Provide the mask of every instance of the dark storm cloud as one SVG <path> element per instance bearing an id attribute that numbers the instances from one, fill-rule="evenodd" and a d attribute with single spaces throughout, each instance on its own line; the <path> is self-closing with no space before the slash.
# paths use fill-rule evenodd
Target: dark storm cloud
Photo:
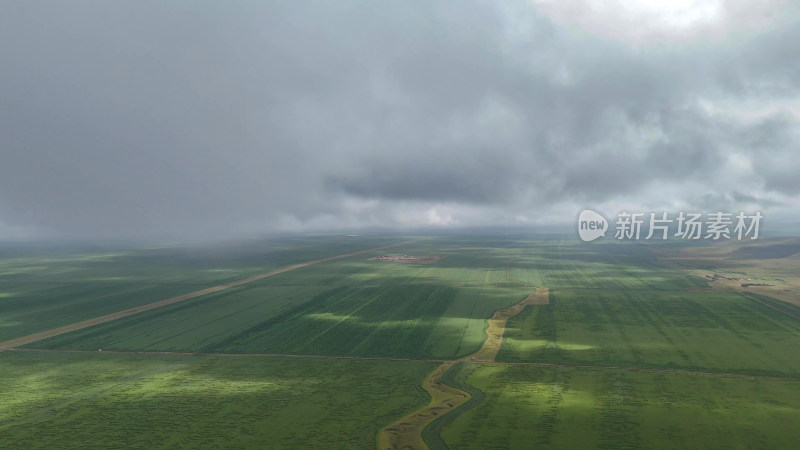
<path id="1" fill-rule="evenodd" d="M 710 207 L 707 201 L 770 208 L 780 215 L 798 206 L 800 91 L 800 14 L 791 3 L 762 4 L 759 10 L 732 2 L 697 20 L 681 11 L 636 12 L 635 8 L 565 14 L 561 8 L 587 12 L 571 2 L 380 2 L 77 2 L 3 2 L 0 8 L 0 232 L 25 228 L 72 236 L 219 235 L 285 229 L 375 225 L 511 223 L 533 213 L 571 221 L 559 212 L 590 203 Z"/>
<path id="2" fill-rule="evenodd" d="M 382 161 L 366 165 L 364 170 L 354 177 L 342 179 L 332 178 L 328 179 L 328 187 L 343 190 L 354 195 L 366 198 L 401 200 L 449 201 L 494 204 L 501 203 L 516 186 L 514 178 L 521 176 L 511 162 L 504 162 L 491 155 L 474 152 L 467 160 L 463 160 L 454 155 L 447 161 L 436 161 L 426 157 L 424 164 L 419 161 L 401 161 L 388 165 Z M 508 176 L 512 173 L 516 174 L 513 179 Z"/>

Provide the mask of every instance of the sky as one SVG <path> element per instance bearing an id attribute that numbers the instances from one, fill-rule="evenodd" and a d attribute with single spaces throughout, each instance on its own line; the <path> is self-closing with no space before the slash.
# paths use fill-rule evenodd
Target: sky
<path id="1" fill-rule="evenodd" d="M 0 1 L 0 239 L 43 237 L 94 238 L 244 236 L 270 232 L 350 230 L 362 228 L 449 228 L 573 223 L 580 208 L 591 207 L 610 215 L 620 211 L 762 211 L 766 221 L 796 221 L 800 190 L 800 2 L 778 1 L 426 1 L 91 1 Z"/>

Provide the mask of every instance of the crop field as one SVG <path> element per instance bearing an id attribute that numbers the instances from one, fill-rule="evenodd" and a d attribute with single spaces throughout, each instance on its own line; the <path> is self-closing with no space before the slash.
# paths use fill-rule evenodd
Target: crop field
<path id="1" fill-rule="evenodd" d="M 298 262 L 371 248 L 397 242 L 397 238 L 370 237 L 355 242 L 351 238 L 330 238 L 325 239 L 311 238 L 252 244 L 247 246 L 167 247 L 145 249 L 120 247 L 99 248 L 59 246 L 54 250 L 51 246 L 27 244 L 3 245 L 0 252 L 0 341 L 44 330 L 232 281 Z"/>
<path id="2" fill-rule="evenodd" d="M 485 338 L 486 321 L 495 311 L 517 303 L 534 289 L 515 285 L 505 286 L 507 271 L 500 260 L 496 266 L 478 267 L 471 252 L 458 253 L 456 248 L 449 248 L 450 255 L 433 265 L 394 264 L 370 261 L 371 253 L 325 263 L 278 275 L 253 283 L 32 344 L 35 348 L 93 350 L 98 349 L 214 352 L 231 353 L 272 353 L 377 356 L 408 358 L 455 358 L 478 351 Z M 396 252 L 426 252 L 428 245 L 411 245 L 391 249 Z M 450 266 L 438 267 L 450 259 Z"/>
<path id="3" fill-rule="evenodd" d="M 250 288 L 213 295 L 132 316 L 127 318 L 31 344 L 35 348 L 91 350 L 95 349 L 181 351 L 236 353 L 274 353 L 409 357 L 457 357 L 476 351 L 482 343 L 485 320 L 496 310 L 517 302 L 528 294 L 517 290 L 500 289 L 460 288 L 424 284 L 406 286 L 345 286 L 328 289 L 316 286 Z"/>
<path id="4" fill-rule="evenodd" d="M 112 355 L 94 355 L 15 352 L 3 352 L 0 356 L 0 448 L 39 448 L 180 447 L 359 448 L 375 447 L 377 431 L 383 423 L 423 404 L 427 399 L 417 385 L 435 365 L 422 362 L 331 360 L 311 361 L 295 358 L 245 358 Z"/>
<path id="5" fill-rule="evenodd" d="M 564 368 L 465 364 L 460 368 L 464 382 L 483 393 L 485 398 L 443 427 L 442 438 L 451 448 L 765 448 L 795 448 L 800 436 L 800 380 L 781 380 L 661 373 Z"/>
<path id="6" fill-rule="evenodd" d="M 551 289 L 566 288 L 579 288 L 603 290 L 626 289 L 684 290 L 688 288 L 706 287 L 706 283 L 702 279 L 662 265 L 653 250 L 647 246 L 612 243 L 606 243 L 588 246 L 575 243 L 554 243 L 545 241 L 538 243 L 520 252 L 520 257 L 510 263 L 512 279 L 535 285 L 546 286 Z"/>
<path id="7" fill-rule="evenodd" d="M 679 368 L 684 369 L 800 376 L 800 360 L 797 356 L 797 345 L 800 338 L 800 322 L 751 300 L 741 294 L 729 292 L 683 292 L 648 290 L 622 290 L 606 291 L 575 289 L 551 290 L 551 305 L 530 306 L 510 321 L 499 360 L 508 361 L 532 361 L 568 364 L 590 364 Z"/>
<path id="8" fill-rule="evenodd" d="M 133 446 L 205 446 L 288 448 L 375 448 L 382 430 L 427 407 L 431 398 L 421 384 L 452 386 L 469 397 L 437 418 L 408 438 L 435 448 L 593 448 L 791 448 L 800 438 L 796 424 L 800 418 L 800 308 L 790 302 L 800 271 L 797 256 L 767 242 L 749 250 L 668 244 L 577 243 L 570 236 L 450 235 L 428 237 L 388 236 L 295 238 L 236 247 L 64 250 L 46 255 L 35 249 L 5 249 L 0 257 L 0 341 L 327 257 L 343 255 L 340 259 L 328 260 L 37 341 L 0 354 L 0 447 L 62 447 L 59 435 L 108 448 L 129 435 Z M 756 277 L 779 284 L 782 297 L 736 285 L 732 278 Z M 502 329 L 495 325 L 492 351 L 482 355 L 489 318 L 508 307 Z M 379 255 L 436 258 L 428 264 L 374 260 Z M 521 303 L 535 292 L 549 293 L 548 301 Z M 725 275 L 725 283 L 705 276 L 707 271 Z"/>

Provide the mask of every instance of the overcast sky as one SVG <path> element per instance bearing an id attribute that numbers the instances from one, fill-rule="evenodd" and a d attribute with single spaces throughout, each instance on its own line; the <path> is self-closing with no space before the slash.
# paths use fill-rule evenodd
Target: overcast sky
<path id="1" fill-rule="evenodd" d="M 365 226 L 430 227 L 572 223 L 580 207 L 591 206 L 610 214 L 622 210 L 761 210 L 768 219 L 795 220 L 800 200 L 800 2 L 675 0 L 611 2 L 589 1 L 288 1 L 70 1 L 6 0 L 0 2 L 0 239 L 36 236 L 103 237 L 247 235 L 273 231 L 350 229 Z"/>

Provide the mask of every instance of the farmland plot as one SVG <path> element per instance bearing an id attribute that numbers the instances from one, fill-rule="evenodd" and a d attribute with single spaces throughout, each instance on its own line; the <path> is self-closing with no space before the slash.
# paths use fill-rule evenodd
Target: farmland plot
<path id="1" fill-rule="evenodd" d="M 422 265 L 371 261 L 380 251 L 324 262 L 30 344 L 33 348 L 91 351 L 87 354 L 0 352 L 6 388 L 0 418 L 0 445 L 54 445 L 54 438 L 72 426 L 79 436 L 97 435 L 109 446 L 119 434 L 103 431 L 109 424 L 133 435 L 136 445 L 152 445 L 143 430 L 161 420 L 169 429 L 152 438 L 175 445 L 217 446 L 226 436 L 239 447 L 258 442 L 277 447 L 374 447 L 376 432 L 428 403 L 420 384 L 437 364 L 411 361 L 339 360 L 330 357 L 369 357 L 455 360 L 475 353 L 486 339 L 486 318 L 521 301 L 539 287 L 550 287 L 550 304 L 532 304 L 508 321 L 497 364 L 461 363 L 440 378 L 472 396 L 465 404 L 421 432 L 426 442 L 435 446 L 470 447 L 645 447 L 780 446 L 797 439 L 786 424 L 797 420 L 800 326 L 792 317 L 798 307 L 751 293 L 710 291 L 708 281 L 674 264 L 664 264 L 650 247 L 624 244 L 575 245 L 568 241 L 454 236 L 420 240 L 391 249 L 392 254 L 442 256 L 434 264 Z M 46 300 L 49 294 L 63 295 L 63 306 L 80 317 L 101 306 L 139 302 L 141 297 L 175 288 L 179 294 L 260 272 L 270 264 L 289 265 L 292 247 L 306 260 L 316 259 L 314 245 L 341 250 L 345 243 L 314 238 L 308 243 L 298 240 L 276 250 L 272 257 L 252 255 L 227 265 L 181 259 L 173 272 L 153 261 L 124 275 L 126 259 L 110 259 L 98 264 L 69 262 L 70 269 L 59 275 L 48 262 L 50 285 L 24 284 L 37 265 L 18 265 L 18 286 L 0 292 L 0 304 L 14 314 L 0 317 L 0 331 L 59 311 Z M 107 350 L 233 353 L 239 356 L 111 355 Z M 241 353 L 324 355 L 320 358 L 245 356 Z M 80 386 L 73 394 L 61 392 L 58 383 Z M 333 404 L 356 412 L 341 415 Z M 66 365 L 61 380 L 55 364 Z M 535 366 L 503 366 L 505 361 Z M 563 367 L 542 367 L 535 364 L 559 364 Z M 160 272 L 148 273 L 151 262 Z"/>
<path id="2" fill-rule="evenodd" d="M 315 360 L 292 358 L 237 358 L 99 354 L 95 355 L 13 352 L 0 353 L 0 443 L 1 448 L 205 447 L 248 448 L 375 448 L 377 431 L 384 422 L 424 404 L 428 400 L 417 384 L 435 365 L 418 362 Z"/>
<path id="3" fill-rule="evenodd" d="M 551 291 L 551 304 L 546 306 L 531 306 L 510 321 L 499 359 L 509 361 L 535 361 L 571 364 L 630 365 L 640 367 L 666 367 L 703 370 L 790 375 L 800 376 L 800 361 L 797 357 L 797 346 L 800 341 L 800 322 L 736 293 L 722 292 L 678 292 L 646 290 L 595 291 L 562 289 Z"/>
<path id="4" fill-rule="evenodd" d="M 432 284 L 389 286 L 342 286 L 329 289 L 313 286 L 242 287 L 235 291 L 211 295 L 48 339 L 35 344 L 36 348 L 194 351 L 211 352 L 312 354 L 437 358 L 453 358 L 477 351 L 484 339 L 485 321 L 494 311 L 515 303 L 527 295 L 527 291 L 498 288 L 457 288 Z"/>
<path id="5" fill-rule="evenodd" d="M 3 245 L 0 249 L 0 341 L 22 336 L 114 312 L 241 279 L 300 262 L 399 242 L 398 238 L 377 237 L 361 238 L 330 237 L 322 238 L 309 237 L 301 239 L 290 238 L 279 241 L 263 241 L 225 246 L 140 248 L 114 247 L 52 247 L 28 243 Z"/>
<path id="6" fill-rule="evenodd" d="M 511 278 L 530 284 L 555 288 L 618 289 L 686 290 L 686 288 L 707 287 L 707 283 L 701 278 L 660 264 L 653 250 L 644 246 L 633 244 L 623 244 L 573 245 L 538 242 L 524 248 L 523 254 L 511 262 Z"/>
<path id="7" fill-rule="evenodd" d="M 443 427 L 442 438 L 452 448 L 526 448 L 541 447 L 566 448 L 793 448 L 800 439 L 800 430 L 795 425 L 800 419 L 800 381 L 658 373 L 521 366 L 499 366 L 466 364 L 461 370 L 467 371 L 466 383 L 482 392 L 486 398 Z"/>

